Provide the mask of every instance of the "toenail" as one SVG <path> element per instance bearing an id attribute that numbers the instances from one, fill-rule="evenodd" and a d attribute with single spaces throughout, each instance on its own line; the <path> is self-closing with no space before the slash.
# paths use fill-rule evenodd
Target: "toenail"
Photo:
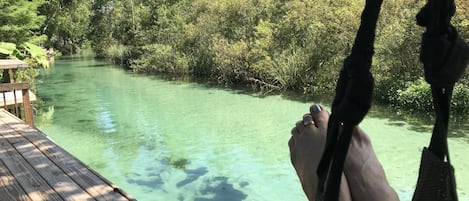
<path id="1" fill-rule="evenodd" d="M 312 106 L 312 109 L 313 113 L 318 113 L 322 111 L 322 110 L 319 104 L 316 104 Z"/>

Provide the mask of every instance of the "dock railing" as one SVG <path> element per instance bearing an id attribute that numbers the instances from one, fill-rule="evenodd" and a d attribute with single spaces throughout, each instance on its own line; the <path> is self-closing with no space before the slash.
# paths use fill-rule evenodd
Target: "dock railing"
<path id="1" fill-rule="evenodd" d="M 0 107 L 4 108 L 14 114 L 18 117 L 24 120 L 29 126 L 34 124 L 32 107 L 29 95 L 29 89 L 30 87 L 28 83 L 4 83 L 0 85 Z"/>

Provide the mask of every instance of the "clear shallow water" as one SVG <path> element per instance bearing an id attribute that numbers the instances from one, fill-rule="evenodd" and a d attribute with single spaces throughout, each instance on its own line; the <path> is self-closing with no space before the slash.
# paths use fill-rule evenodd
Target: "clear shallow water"
<path id="1" fill-rule="evenodd" d="M 287 144 L 292 126 L 308 110 L 310 103 L 295 102 L 276 96 L 261 98 L 235 91 L 208 87 L 200 84 L 162 80 L 154 77 L 135 75 L 102 62 L 90 59 L 69 58 L 58 62 L 52 69 L 41 74 L 37 94 L 44 102 L 38 109 L 36 125 L 57 143 L 133 196 L 142 201 L 192 200 L 199 201 L 211 200 L 224 201 L 277 201 L 306 200 L 296 175 L 290 164 Z M 425 146 L 430 138 L 429 125 L 419 127 L 389 118 L 376 118 L 384 115 L 383 110 L 375 110 L 361 125 L 370 134 L 374 147 L 392 185 L 398 192 L 403 201 L 410 200 L 417 177 L 421 147 Z M 469 164 L 465 157 L 469 150 L 469 139 L 464 137 L 450 139 L 451 154 L 456 171 L 460 200 L 469 200 L 469 174 L 464 171 Z M 469 133 L 464 130 L 457 130 L 461 133 Z"/>

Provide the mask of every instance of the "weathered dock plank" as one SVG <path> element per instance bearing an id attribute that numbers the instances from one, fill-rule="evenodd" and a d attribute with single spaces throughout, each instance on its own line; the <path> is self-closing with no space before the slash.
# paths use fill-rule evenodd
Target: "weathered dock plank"
<path id="1" fill-rule="evenodd" d="M 8 119 L 6 121 L 14 130 L 22 130 L 22 136 L 30 141 L 44 153 L 45 153 L 49 159 L 60 166 L 64 172 L 76 181 L 84 189 L 99 200 L 127 200 L 119 193 L 120 189 L 112 185 L 89 168 L 71 155 L 51 141 L 43 134 L 38 134 L 39 131 L 30 126 L 23 124 L 14 123 L 14 120 Z"/>
<path id="2" fill-rule="evenodd" d="M 89 195 L 84 192 L 83 194 L 84 189 L 82 189 L 58 167 L 53 163 L 38 150 L 35 146 L 25 139 L 21 141 L 14 144 L 14 146 L 18 151 L 31 165 L 43 178 L 47 178 L 48 184 L 65 200 L 75 201 L 96 200 Z"/>
<path id="3" fill-rule="evenodd" d="M 0 160 L 0 195 L 2 195 L 2 197 L 0 200 L 6 200 L 27 201 L 31 201 L 31 200 L 21 187 L 14 177 L 9 171 L 7 167 L 3 162 L 4 161 Z"/>
<path id="4" fill-rule="evenodd" d="M 39 130 L 32 126 L 27 125 L 15 116 L 5 111 L 0 109 L 0 146 L 0 159 L 5 162 L 5 166 L 10 170 L 10 175 L 14 175 L 14 178 L 32 200 L 110 200 L 114 201 L 127 200 L 135 200 L 77 159 L 53 142 Z M 34 181 L 35 186 L 27 182 L 31 177 Z M 0 197 L 4 193 L 0 190 Z M 39 186 L 45 189 L 38 190 Z M 29 175 L 26 178 L 21 175 Z M 16 193 L 12 189 L 11 194 Z M 21 192 L 15 194 L 21 194 Z"/>
<path id="5" fill-rule="evenodd" d="M 16 150 L 3 136 L 0 140 L 0 158 L 5 164 L 15 178 L 32 200 L 54 200 L 58 201 L 63 200 L 48 184 L 20 154 Z M 0 134 L 4 134 L 4 127 L 1 127 L 0 130 L 2 130 Z"/>

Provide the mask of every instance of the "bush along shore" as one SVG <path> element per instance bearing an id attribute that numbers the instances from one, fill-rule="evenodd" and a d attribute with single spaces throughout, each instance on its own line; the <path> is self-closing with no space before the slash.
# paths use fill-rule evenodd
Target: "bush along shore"
<path id="1" fill-rule="evenodd" d="M 130 16 L 131 12 L 122 12 L 131 8 L 122 4 L 119 12 L 115 9 L 104 13 L 100 12 L 96 27 L 108 27 L 106 36 L 116 36 L 104 38 L 98 37 L 92 43 L 98 56 L 107 58 L 117 63 L 129 65 L 136 72 L 156 74 L 187 75 L 208 78 L 227 85 L 239 84 L 253 86 L 265 92 L 276 91 L 295 91 L 307 94 L 330 94 L 334 92 L 335 82 L 344 57 L 349 53 L 359 22 L 359 17 L 364 2 L 359 0 L 326 2 L 317 0 L 303 1 L 291 1 L 196 0 L 188 1 L 141 2 L 134 5 L 134 16 Z M 424 2 L 418 3 L 401 0 L 384 2 L 378 28 L 373 65 L 373 71 L 376 81 L 375 99 L 408 111 L 428 113 L 432 111 L 431 93 L 428 85 L 423 79 L 423 69 L 418 59 L 422 29 L 415 24 L 415 15 Z M 467 74 L 455 87 L 453 99 L 453 114 L 466 117 L 469 113 L 469 78 Z M 458 10 L 454 22 L 463 38 L 469 38 L 469 1 L 457 1 Z M 118 17 L 117 24 L 107 24 L 108 19 Z M 126 13 L 121 17 L 118 13 Z"/>
<path id="2" fill-rule="evenodd" d="M 318 95 L 334 93 L 335 83 L 344 58 L 350 51 L 360 20 L 360 14 L 364 5 L 365 0 L 336 0 L 332 1 L 310 0 L 262 0 L 160 0 L 156 1 L 136 0 L 81 0 L 73 1 L 51 0 L 34 3 L 37 13 L 43 20 L 29 32 L 44 35 L 42 44 L 46 47 L 53 47 L 65 54 L 77 52 L 87 47 L 91 47 L 97 56 L 130 68 L 134 71 L 147 74 L 160 74 L 176 76 L 188 76 L 212 80 L 225 85 L 242 85 L 254 87 L 263 92 L 295 92 Z M 423 68 L 418 59 L 419 55 L 421 35 L 424 30 L 416 25 L 415 15 L 426 1 L 393 0 L 384 2 L 378 23 L 372 71 L 376 82 L 375 98 L 381 103 L 386 103 L 405 110 L 424 113 L 432 111 L 429 87 L 423 79 Z M 455 88 L 453 98 L 453 114 L 466 117 L 469 112 L 469 76 L 467 72 Z M 469 39 L 469 0 L 455 0 L 457 9 L 453 22 L 463 39 Z M 15 4 L 32 4 L 32 2 L 21 0 Z"/>

